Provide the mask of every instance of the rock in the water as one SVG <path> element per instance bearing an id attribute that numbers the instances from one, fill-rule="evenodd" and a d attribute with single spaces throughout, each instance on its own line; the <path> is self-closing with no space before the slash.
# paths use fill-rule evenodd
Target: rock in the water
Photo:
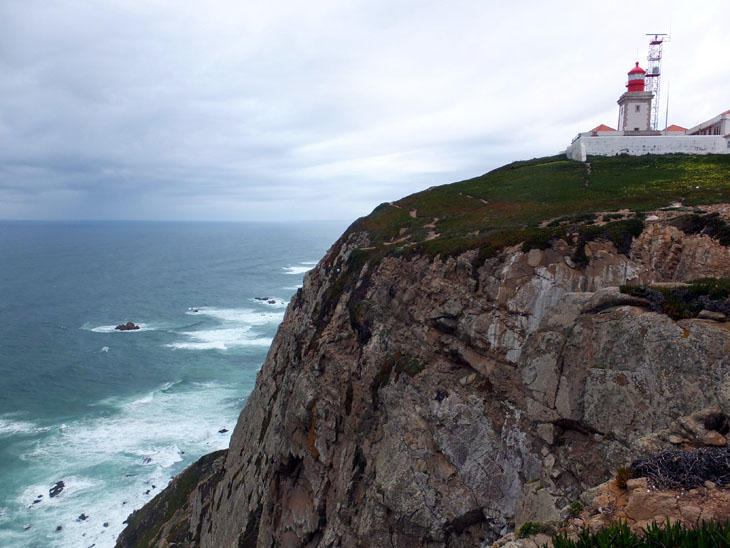
<path id="1" fill-rule="evenodd" d="M 229 431 L 229 430 L 225 428 L 221 428 L 218 432 L 219 433 L 225 433 Z"/>
<path id="2" fill-rule="evenodd" d="M 89 516 L 88 517 L 85 513 L 81 513 L 78 517 L 76 521 L 83 521 L 87 520 Z"/>
<path id="3" fill-rule="evenodd" d="M 61 493 L 65 487 L 65 485 L 64 481 L 58 481 L 49 491 L 49 497 L 53 498 Z"/>
<path id="4" fill-rule="evenodd" d="M 54 530 L 57 532 L 59 532 L 63 530 L 63 526 L 61 525 L 57 525 L 56 529 Z"/>
<path id="5" fill-rule="evenodd" d="M 30 529 L 31 527 L 31 525 L 30 524 L 26 524 L 23 526 L 23 530 L 26 531 Z"/>
<path id="6" fill-rule="evenodd" d="M 120 324 L 115 327 L 116 330 L 126 331 L 131 330 L 136 330 L 140 329 L 140 327 L 132 322 L 131 321 L 124 324 Z"/>

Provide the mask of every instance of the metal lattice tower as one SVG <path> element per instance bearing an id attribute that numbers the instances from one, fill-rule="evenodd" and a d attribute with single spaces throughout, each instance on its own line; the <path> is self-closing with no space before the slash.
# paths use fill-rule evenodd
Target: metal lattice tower
<path id="1" fill-rule="evenodd" d="M 654 93 L 651 110 L 651 128 L 658 131 L 659 121 L 659 105 L 661 69 L 662 50 L 664 42 L 669 41 L 669 35 L 664 33 L 653 33 L 646 35 L 650 37 L 648 58 L 648 66 L 646 76 L 646 90 Z"/>

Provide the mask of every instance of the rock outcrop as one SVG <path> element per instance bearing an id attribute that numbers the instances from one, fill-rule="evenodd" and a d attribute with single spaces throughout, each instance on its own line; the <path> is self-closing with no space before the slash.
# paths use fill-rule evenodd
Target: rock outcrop
<path id="1" fill-rule="evenodd" d="M 310 273 L 292 301 L 236 427 L 222 469 L 188 494 L 185 512 L 175 514 L 176 546 L 232 547 L 267 546 L 486 546 L 527 520 L 550 521 L 582 493 L 614 476 L 616 469 L 647 453 L 688 445 L 727 443 L 724 434 L 700 425 L 696 414 L 711 407 L 721 414 L 730 412 L 730 325 L 711 318 L 676 320 L 649 310 L 643 300 L 619 292 L 620 284 L 677 283 L 704 277 L 730 276 L 730 249 L 704 234 L 687 234 L 665 222 L 658 211 L 624 255 L 609 242 L 598 240 L 585 243 L 586 266 L 574 264 L 575 242 L 558 240 L 545 250 L 513 247 L 481 262 L 476 250 L 445 258 L 387 256 L 373 264 L 354 260 L 356 251 L 369 245 L 367 233 L 349 230 Z M 163 534 L 152 545 L 169 546 Z"/>
<path id="2" fill-rule="evenodd" d="M 140 326 L 137 325 L 130 321 L 124 324 L 118 324 L 115 328 L 115 330 L 125 331 L 136 330 L 140 329 Z"/>

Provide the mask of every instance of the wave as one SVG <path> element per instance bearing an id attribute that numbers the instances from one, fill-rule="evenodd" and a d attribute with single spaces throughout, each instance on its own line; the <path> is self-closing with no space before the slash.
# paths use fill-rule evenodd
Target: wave
<path id="1" fill-rule="evenodd" d="M 189 341 L 177 342 L 166 345 L 168 347 L 177 349 L 200 350 L 226 350 L 233 347 L 244 346 L 268 346 L 273 342 L 271 338 L 256 336 L 250 333 L 250 329 L 247 325 L 246 327 L 233 328 L 212 329 L 180 333 L 192 339 Z"/>
<path id="2" fill-rule="evenodd" d="M 15 420 L 6 415 L 7 416 L 0 416 L 0 436 L 26 434 L 35 434 L 45 432 L 50 429 L 47 427 L 43 427 L 31 422 L 19 420 Z"/>
<path id="3" fill-rule="evenodd" d="M 52 429 L 23 455 L 29 482 L 17 495 L 0 520 L 0 542 L 4 546 L 26 546 L 29 536 L 15 538 L 15 531 L 22 531 L 22 524 L 31 524 L 34 538 L 44 538 L 43 546 L 113 546 L 130 512 L 146 503 L 166 486 L 172 475 L 179 472 L 186 458 L 227 447 L 240 406 L 241 388 L 215 383 L 187 383 L 178 381 L 162 385 L 148 392 L 125 398 L 113 397 L 97 402 L 97 407 L 114 410 L 103 415 L 68 422 L 62 427 Z M 59 481 L 64 481 L 64 489 L 52 499 L 48 490 Z M 55 532 L 57 525 L 62 525 L 62 531 Z M 81 512 L 88 518 L 79 520 Z"/>
<path id="4" fill-rule="evenodd" d="M 295 275 L 300 275 L 312 270 L 317 263 L 312 261 L 304 261 L 306 262 L 301 262 L 297 265 L 293 266 L 282 267 L 282 268 L 286 274 Z"/>
<path id="5" fill-rule="evenodd" d="M 269 299 L 265 302 L 258 299 L 251 299 L 252 301 L 281 311 L 265 311 L 243 308 L 190 307 L 185 313 L 194 316 L 204 316 L 219 321 L 219 327 L 207 327 L 202 329 L 179 331 L 178 334 L 184 336 L 184 340 L 174 342 L 164 345 L 169 348 L 187 350 L 219 350 L 224 351 L 232 348 L 252 346 L 265 347 L 271 345 L 272 339 L 252 330 L 256 327 L 263 327 L 268 332 L 268 326 L 277 325 L 283 319 L 284 309 L 288 303 L 275 299 Z M 267 301 L 274 300 L 273 304 Z"/>
<path id="6" fill-rule="evenodd" d="M 288 303 L 286 300 L 273 297 L 257 297 L 249 300 L 252 302 L 271 308 L 278 309 L 287 307 Z"/>
<path id="7" fill-rule="evenodd" d="M 283 313 L 277 312 L 263 312 L 245 308 L 226 308 L 204 307 L 192 307 L 185 313 L 189 315 L 199 315 L 211 317 L 220 320 L 230 322 L 236 322 L 248 325 L 266 325 L 280 322 L 283 317 Z"/>

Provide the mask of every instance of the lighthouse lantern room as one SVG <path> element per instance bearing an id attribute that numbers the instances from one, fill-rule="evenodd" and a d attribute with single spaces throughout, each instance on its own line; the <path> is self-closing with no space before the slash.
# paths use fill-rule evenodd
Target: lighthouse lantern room
<path id="1" fill-rule="evenodd" d="M 629 134 L 643 134 L 647 135 L 657 133 L 651 130 L 651 103 L 654 93 L 645 90 L 646 71 L 640 67 L 637 61 L 634 67 L 628 73 L 628 90 L 618 99 L 619 113 L 618 129 Z"/>

